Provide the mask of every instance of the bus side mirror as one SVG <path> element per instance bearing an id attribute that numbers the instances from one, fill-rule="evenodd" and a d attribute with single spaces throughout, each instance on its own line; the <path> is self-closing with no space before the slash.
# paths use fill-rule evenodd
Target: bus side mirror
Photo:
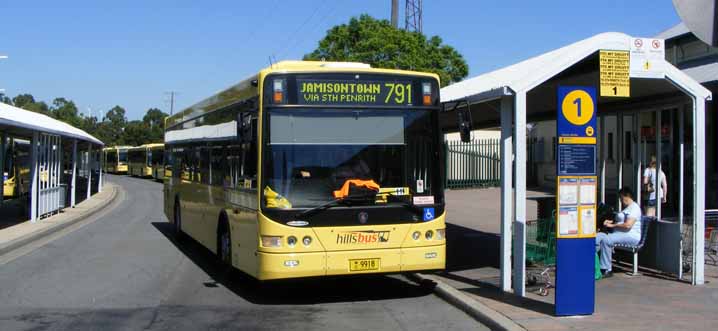
<path id="1" fill-rule="evenodd" d="M 466 108 L 457 112 L 458 126 L 460 137 L 462 142 L 466 143 L 470 142 L 471 138 L 472 125 L 471 116 L 470 110 L 468 106 Z"/>
<path id="2" fill-rule="evenodd" d="M 237 116 L 237 138 L 239 142 L 244 142 L 251 141 L 252 137 L 251 138 L 252 132 L 252 127 L 251 114 L 247 112 L 240 112 Z"/>

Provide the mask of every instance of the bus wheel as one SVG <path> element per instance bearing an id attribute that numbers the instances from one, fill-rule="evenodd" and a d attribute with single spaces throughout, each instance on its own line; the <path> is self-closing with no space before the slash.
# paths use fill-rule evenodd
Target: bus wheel
<path id="1" fill-rule="evenodd" d="M 178 201 L 175 203 L 174 212 L 174 230 L 175 238 L 180 239 L 182 239 L 181 218 L 181 209 Z"/>
<path id="2" fill-rule="evenodd" d="M 218 234 L 218 241 L 217 254 L 219 258 L 221 263 L 229 270 L 232 265 L 232 256 L 231 239 L 230 232 L 227 225 L 226 220 L 222 219 L 220 225 L 220 230 Z"/>

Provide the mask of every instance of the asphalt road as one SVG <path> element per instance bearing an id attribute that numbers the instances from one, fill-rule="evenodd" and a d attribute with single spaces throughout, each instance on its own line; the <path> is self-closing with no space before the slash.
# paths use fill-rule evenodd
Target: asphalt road
<path id="1" fill-rule="evenodd" d="M 415 285 L 400 276 L 375 276 L 371 277 L 305 280 L 260 286 L 239 272 L 222 272 L 209 252 L 190 240 L 177 244 L 171 234 L 171 228 L 162 211 L 162 184 L 135 178 L 107 176 L 108 180 L 120 185 L 122 190 L 108 211 L 96 215 L 97 220 L 0 267 L 0 330 L 159 330 L 164 329 L 329 330 L 474 330 L 487 328 L 431 293 L 430 289 Z"/>

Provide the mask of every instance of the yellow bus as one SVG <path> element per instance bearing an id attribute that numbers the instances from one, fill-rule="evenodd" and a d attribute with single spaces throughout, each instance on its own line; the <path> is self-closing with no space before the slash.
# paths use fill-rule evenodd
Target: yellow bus
<path id="1" fill-rule="evenodd" d="M 150 148 L 148 154 L 148 158 L 152 166 L 152 178 L 158 181 L 162 181 L 165 176 L 164 162 L 165 164 L 164 147 L 164 143 L 158 143 L 156 144 L 150 144 Z"/>
<path id="2" fill-rule="evenodd" d="M 103 170 L 107 173 L 122 174 L 126 174 L 128 171 L 128 160 L 127 151 L 130 146 L 117 146 L 113 147 L 109 147 L 103 148 L 104 162 Z"/>
<path id="3" fill-rule="evenodd" d="M 30 171 L 29 167 L 30 161 L 30 142 L 26 140 L 10 139 L 5 146 L 5 160 L 3 172 L 2 174 L 4 178 L 3 193 L 4 199 L 11 199 L 21 197 L 29 192 L 30 178 Z"/>
<path id="4" fill-rule="evenodd" d="M 164 211 L 180 239 L 186 234 L 217 255 L 222 264 L 236 268 L 260 280 L 377 273 L 395 273 L 443 269 L 445 265 L 445 209 L 441 134 L 439 128 L 439 80 L 434 74 L 407 71 L 376 69 L 360 63 L 286 61 L 276 64 L 170 117 L 166 123 L 165 146 L 172 177 L 165 179 Z"/>
<path id="5" fill-rule="evenodd" d="M 164 148 L 164 143 L 153 143 L 129 148 L 128 151 L 128 156 L 129 162 L 128 169 L 128 174 L 132 176 L 143 177 L 151 177 L 155 179 L 162 179 L 164 170 L 163 168 Z"/>

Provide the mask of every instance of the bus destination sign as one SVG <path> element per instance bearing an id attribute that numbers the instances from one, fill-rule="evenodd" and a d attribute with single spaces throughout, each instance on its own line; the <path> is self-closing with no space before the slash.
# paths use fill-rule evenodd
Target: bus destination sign
<path id="1" fill-rule="evenodd" d="M 324 104 L 347 105 L 411 106 L 413 101 L 412 83 L 407 81 L 352 81 L 297 79 L 297 102 L 300 104 Z"/>

